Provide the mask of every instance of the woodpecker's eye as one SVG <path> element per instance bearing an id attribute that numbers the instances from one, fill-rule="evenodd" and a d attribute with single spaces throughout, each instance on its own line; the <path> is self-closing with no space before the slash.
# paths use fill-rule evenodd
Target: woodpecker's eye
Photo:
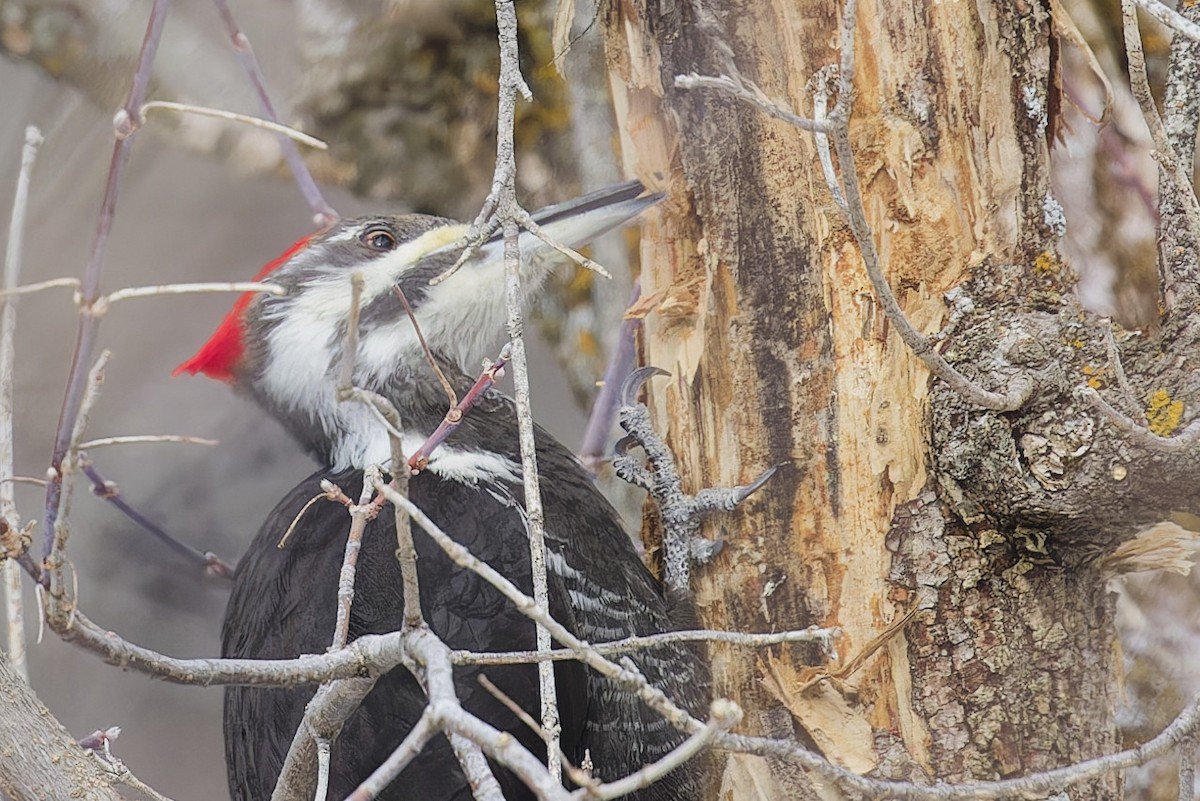
<path id="1" fill-rule="evenodd" d="M 396 236 L 388 230 L 383 228 L 371 228 L 360 235 L 360 241 L 369 248 L 379 251 L 389 251 L 395 248 L 397 244 Z"/>

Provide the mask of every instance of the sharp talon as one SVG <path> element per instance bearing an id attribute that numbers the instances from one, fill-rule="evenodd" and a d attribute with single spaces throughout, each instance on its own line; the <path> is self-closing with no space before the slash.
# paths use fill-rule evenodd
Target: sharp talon
<path id="1" fill-rule="evenodd" d="M 713 540 L 709 540 L 698 537 L 692 541 L 690 549 L 690 555 L 693 560 L 700 564 L 706 564 L 722 552 L 725 546 L 725 542 L 724 538 L 720 538 Z"/>
<path id="2" fill-rule="evenodd" d="M 626 435 L 618 440 L 614 445 L 613 452 L 615 458 L 625 457 L 631 449 L 640 445 L 636 438 L 631 435 Z"/>
<path id="3" fill-rule="evenodd" d="M 737 504 L 745 500 L 769 481 L 779 469 L 787 462 L 774 465 L 766 470 L 752 482 L 738 488 L 737 497 Z"/>
<path id="4" fill-rule="evenodd" d="M 671 374 L 655 366 L 644 366 L 632 371 L 623 382 L 621 392 L 622 406 L 634 406 L 638 403 L 637 396 L 643 384 L 651 378 L 658 376 L 666 376 Z"/>

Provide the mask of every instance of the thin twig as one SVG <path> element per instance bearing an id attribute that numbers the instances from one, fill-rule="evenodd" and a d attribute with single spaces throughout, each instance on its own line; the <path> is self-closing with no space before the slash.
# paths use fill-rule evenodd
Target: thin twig
<path id="1" fill-rule="evenodd" d="M 9 530 L 17 532 L 21 527 L 15 504 L 13 435 L 15 350 L 14 345 L 17 309 L 17 298 L 5 296 L 0 302 L 0 522 Z M 25 222 L 32 170 L 43 138 L 37 127 L 29 126 L 26 131 L 10 220 L 5 257 L 2 289 L 9 290 L 17 286 L 22 266 Z M 6 652 L 13 669 L 21 678 L 28 679 L 20 568 L 16 560 L 4 559 L 2 571 L 6 627 Z"/>
<path id="2" fill-rule="evenodd" d="M 562 786 L 560 778 L 550 772 L 511 734 L 499 731 L 462 708 L 455 689 L 453 668 L 449 658 L 449 648 L 428 627 L 411 631 L 405 643 L 408 653 L 422 670 L 430 703 L 429 708 L 440 728 L 449 736 L 469 781 L 475 784 L 485 775 L 490 775 L 483 760 L 476 758 L 480 750 L 510 770 L 533 791 L 538 798 L 547 801 L 568 801 L 570 797 Z M 463 739 L 455 743 L 455 735 Z"/>
<path id="3" fill-rule="evenodd" d="M 534 600 L 541 609 L 549 610 L 543 509 L 534 438 L 528 368 L 524 344 L 521 299 L 519 233 L 515 220 L 504 223 L 505 240 L 504 253 L 506 281 L 505 290 L 513 368 L 514 396 L 518 425 L 525 504 L 525 518 L 529 533 Z M 550 742 L 548 762 L 549 770 L 556 780 L 561 780 L 561 765 L 556 756 L 559 750 L 561 729 L 556 702 L 557 697 L 553 667 L 550 662 L 539 662 L 538 667 L 541 698 L 541 720 Z M 538 626 L 536 632 L 537 651 L 547 653 L 552 649 L 550 634 L 544 627 Z M 498 0 L 497 7 L 511 5 Z"/>
<path id="4" fill-rule="evenodd" d="M 450 537 L 419 508 L 408 499 L 383 486 L 380 490 L 390 502 L 401 507 L 456 565 L 475 573 L 505 596 L 519 612 L 547 629 L 554 639 L 577 654 L 580 660 L 602 675 L 632 690 L 641 700 L 664 716 L 672 724 L 691 733 L 703 725 L 650 684 L 639 674 L 604 657 L 578 638 L 555 619 L 531 597 L 525 594 L 510 581 L 489 565 L 475 557 L 470 551 Z"/>
<path id="5" fill-rule="evenodd" d="M 548 246 L 582 267 L 596 273 L 606 279 L 611 279 L 612 275 L 609 271 L 597 262 L 585 256 L 574 249 L 558 241 L 544 231 L 526 210 L 519 209 L 514 221 Z"/>
<path id="6" fill-rule="evenodd" d="M 326 801 L 327 795 L 330 770 L 331 744 L 329 739 L 322 737 L 315 737 L 315 742 L 317 761 L 317 771 L 316 788 L 314 792 L 314 801 Z"/>
<path id="7" fill-rule="evenodd" d="M 1183 223 L 1193 243 L 1200 242 L 1200 206 L 1189 174 L 1175 150 L 1158 109 L 1149 84 L 1135 4 L 1140 4 L 1142 0 L 1121 0 L 1121 6 L 1124 42 L 1126 50 L 1131 91 L 1137 101 L 1155 146 L 1162 158 L 1158 159 L 1162 180 L 1159 190 L 1170 189 L 1170 196 L 1183 216 Z M 1184 278 L 1175 274 L 1174 259 L 1164 258 L 1161 265 L 1164 300 L 1169 309 L 1177 300 L 1178 283 Z"/>
<path id="8" fill-rule="evenodd" d="M 790 740 L 725 734 L 717 737 L 714 744 L 718 747 L 732 751 L 782 759 L 812 771 L 842 788 L 872 798 L 885 798 L 898 801 L 975 801 L 1027 797 L 1039 798 L 1110 773 L 1142 765 L 1171 751 L 1200 726 L 1200 697 L 1195 697 L 1160 734 L 1141 745 L 1108 755 L 1085 760 L 1068 766 L 1048 770 L 1017 778 L 982 782 L 927 785 L 869 778 L 829 763 L 822 757 Z"/>
<path id="9" fill-rule="evenodd" d="M 425 469 L 433 453 L 459 426 L 467 413 L 504 373 L 504 369 L 510 360 L 512 351 L 510 343 L 506 343 L 495 361 L 486 366 L 461 401 L 455 401 L 435 430 L 407 460 L 408 467 L 414 475 Z"/>
<path id="10" fill-rule="evenodd" d="M 88 364 L 92 361 L 100 318 L 90 311 L 100 294 L 100 283 L 119 192 L 136 129 L 136 115 L 143 103 L 149 84 L 153 64 L 171 0 L 154 0 L 130 89 L 125 104 L 114 121 L 114 146 L 93 242 L 81 285 L 81 307 L 74 350 L 50 461 L 51 480 L 47 488 L 45 505 L 43 558 L 48 556 L 53 548 L 62 492 L 62 462 L 66 455 L 84 391 Z"/>
<path id="11" fill-rule="evenodd" d="M 1177 798 L 1181 801 L 1189 801 L 1195 798 L 1195 761 L 1197 741 L 1195 732 L 1192 732 L 1182 740 L 1178 747 L 1178 791 Z"/>
<path id="12" fill-rule="evenodd" d="M 700 729 L 689 736 L 685 741 L 651 764 L 626 777 L 594 787 L 585 787 L 575 792 L 574 796 L 581 801 L 592 798 L 604 801 L 617 798 L 646 787 L 682 766 L 715 741 L 718 736 L 729 731 L 742 719 L 743 712 L 738 705 L 728 699 L 717 699 L 711 705 L 709 721 Z"/>
<path id="13" fill-rule="evenodd" d="M 189 104 L 166 101 L 151 101 L 144 104 L 140 109 L 143 119 L 148 111 L 157 110 L 165 110 L 226 120 L 270 131 L 287 137 L 297 142 L 318 150 L 327 151 L 329 146 L 324 141 L 291 127 L 277 122 L 225 110 Z"/>
<path id="14" fill-rule="evenodd" d="M 741 79 L 736 79 L 726 75 L 714 76 L 701 76 L 694 73 L 675 76 L 675 87 L 682 89 L 696 89 L 705 88 L 716 89 L 757 107 L 769 116 L 786 122 L 802 130 L 813 132 L 827 132 L 827 125 L 821 121 L 802 117 L 771 100 L 756 86 Z"/>
<path id="15" fill-rule="evenodd" d="M 1154 450 L 1169 452 L 1177 452 L 1189 449 L 1200 441 L 1200 417 L 1196 418 L 1181 431 L 1171 436 L 1162 436 L 1153 432 L 1146 426 L 1132 419 L 1112 406 L 1094 388 L 1083 386 L 1076 390 L 1077 395 L 1084 399 L 1100 412 L 1106 419 L 1136 442 Z"/>
<path id="16" fill-rule="evenodd" d="M 437 362 L 426 342 L 423 331 L 407 298 L 399 284 L 393 285 L 392 290 L 403 306 L 409 319 L 428 365 L 434 373 L 446 394 L 451 408 L 455 407 L 458 403 L 458 398 L 452 386 Z"/>
<path id="17" fill-rule="evenodd" d="M 73 492 L 73 476 L 82 464 L 78 447 L 89 424 L 91 412 L 104 380 L 104 372 L 112 353 L 104 350 L 88 374 L 67 448 L 57 474 L 51 477 L 51 485 L 56 481 L 61 488 L 50 552 L 44 561 L 48 591 L 47 614 L 51 617 L 74 614 L 73 599 L 67 600 L 63 583 L 63 569 L 68 562 L 66 550 L 70 532 L 68 521 Z"/>
<path id="18" fill-rule="evenodd" d="M 370 503 L 375 484 L 381 479 L 379 467 L 372 465 L 365 469 L 363 483 L 358 504 L 349 508 L 351 523 L 345 548 L 343 562 L 339 575 L 335 629 L 330 650 L 337 650 L 345 647 L 348 640 L 351 608 L 354 595 L 357 563 L 361 550 L 362 538 L 367 522 L 374 518 L 378 512 L 378 508 Z"/>
<path id="19" fill-rule="evenodd" d="M 400 744 L 346 799 L 346 801 L 372 801 L 391 784 L 400 773 L 421 751 L 424 747 L 438 732 L 428 707 Z"/>
<path id="20" fill-rule="evenodd" d="M 234 567 L 211 552 L 202 552 L 173 537 L 163 529 L 129 504 L 123 499 L 117 484 L 104 478 L 81 450 L 78 462 L 81 471 L 92 483 L 92 493 L 112 504 L 127 517 L 170 549 L 208 574 L 231 580 L 234 574 Z"/>
<path id="21" fill-rule="evenodd" d="M 518 720 L 542 739 L 548 749 L 554 747 L 554 742 L 537 721 L 532 718 L 518 703 L 497 686 L 484 674 L 480 673 L 477 680 L 481 686 L 515 716 Z M 553 755 L 560 761 L 570 780 L 581 787 L 598 787 L 600 783 L 593 779 L 590 774 L 574 766 L 561 751 Z M 454 651 L 450 655 L 453 661 Z M 548 751 L 548 757 L 552 755 Z"/>
<path id="22" fill-rule="evenodd" d="M 31 294 L 54 288 L 65 287 L 72 287 L 78 292 L 81 285 L 80 279 L 70 278 L 63 277 L 11 288 L 6 288 L 0 291 L 0 298 Z M 12 241 L 10 238 L 10 248 Z"/>
<path id="23" fill-rule="evenodd" d="M 1193 40 L 1200 41 L 1200 26 L 1185 17 L 1176 11 L 1166 6 L 1157 0 L 1131 0 L 1162 24 L 1184 35 Z"/>
<path id="24" fill-rule="evenodd" d="M 225 26 L 237 59 L 246 73 L 256 93 L 265 118 L 278 124 L 278 117 L 269 93 L 264 75 L 248 39 L 241 30 L 232 14 L 227 0 L 213 0 Z M 283 133 L 276 133 L 277 137 L 285 159 L 301 193 L 313 212 L 315 222 L 319 227 L 330 224 L 338 219 L 338 214 L 327 202 L 307 167 L 294 141 Z"/>
<path id="25" fill-rule="evenodd" d="M 694 630 L 674 631 L 651 635 L 630 637 L 610 642 L 588 644 L 589 648 L 599 654 L 607 656 L 625 654 L 635 651 L 686 642 L 712 642 L 752 648 L 767 647 L 775 645 L 814 642 L 824 644 L 841 634 L 839 629 L 812 626 L 806 629 L 762 634 L 709 630 Z M 452 659 L 456 665 L 483 665 L 524 664 L 546 660 L 559 661 L 579 660 L 579 654 L 572 649 L 562 648 L 545 653 L 536 651 L 491 652 L 452 651 Z"/>
<path id="26" fill-rule="evenodd" d="M 500 60 L 497 136 L 496 176 L 498 188 L 496 215 L 501 224 L 504 240 L 505 296 L 508 332 L 511 343 L 515 402 L 521 458 L 526 520 L 529 533 L 534 601 L 548 615 L 549 606 L 543 508 L 537 464 L 527 359 L 523 334 L 519 219 L 522 212 L 515 195 L 515 106 L 518 93 L 530 100 L 531 94 L 520 70 L 517 33 L 518 23 L 513 0 L 495 0 Z M 556 783 L 561 783 L 561 765 L 555 754 L 559 753 L 561 729 L 553 664 L 541 661 L 538 666 L 542 726 L 549 738 L 547 766 Z M 546 654 L 552 647 L 550 632 L 539 624 L 536 628 L 536 648 Z"/>
<path id="27" fill-rule="evenodd" d="M 131 444 L 160 444 L 164 443 L 197 445 L 209 447 L 214 447 L 220 444 L 218 440 L 184 435 L 129 435 L 125 436 L 116 436 L 94 439 L 79 443 L 80 450 L 92 450 L 97 448 Z"/>
<path id="28" fill-rule="evenodd" d="M 337 390 L 339 400 L 366 404 L 383 423 L 390 437 L 392 486 L 396 492 L 406 496 L 408 476 L 404 470 L 402 422 L 397 409 L 385 397 L 352 385 L 357 352 L 363 275 L 356 270 L 351 276 L 351 302 L 347 318 L 347 328 Z M 400 565 L 405 603 L 404 620 L 407 627 L 423 625 L 423 614 L 420 604 L 419 579 L 416 567 L 416 558 L 408 518 L 397 511 L 395 523 L 397 542 L 396 556 Z M 364 492 L 369 485 L 382 485 L 381 477 L 364 476 Z"/>
<path id="29" fill-rule="evenodd" d="M 375 678 L 352 678 L 323 683 L 305 708 L 303 719 L 294 734 L 272 794 L 272 801 L 290 801 L 299 797 L 311 796 L 318 781 L 319 761 L 318 750 L 322 741 L 331 744 L 346 722 L 374 687 Z M 348 649 L 341 649 L 332 653 L 343 653 Z M 402 638 L 399 644 L 402 650 L 404 646 Z"/>
<path id="30" fill-rule="evenodd" d="M 99 298 L 92 304 L 95 315 L 101 315 L 106 312 L 108 307 L 119 301 L 135 298 L 180 294 L 237 292 L 235 293 L 258 292 L 279 296 L 287 292 L 281 287 L 274 284 L 258 282 L 197 282 L 125 288 L 113 292 Z"/>

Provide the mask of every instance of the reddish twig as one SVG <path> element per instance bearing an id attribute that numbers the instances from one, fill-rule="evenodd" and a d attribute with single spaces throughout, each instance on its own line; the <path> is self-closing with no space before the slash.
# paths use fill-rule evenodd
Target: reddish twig
<path id="1" fill-rule="evenodd" d="M 415 475 L 426 467 L 433 452 L 460 424 L 464 416 L 474 405 L 483 394 L 492 387 L 497 379 L 503 376 L 503 372 L 511 357 L 511 344 L 506 344 L 502 349 L 496 361 L 487 366 L 464 397 L 450 408 L 437 428 L 407 461 L 410 471 Z"/>

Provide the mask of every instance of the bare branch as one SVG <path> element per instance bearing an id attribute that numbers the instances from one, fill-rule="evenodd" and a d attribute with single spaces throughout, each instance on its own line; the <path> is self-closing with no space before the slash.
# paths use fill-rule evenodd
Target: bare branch
<path id="1" fill-rule="evenodd" d="M 51 486 L 57 481 L 61 489 L 50 551 L 43 563 L 46 569 L 44 578 L 48 579 L 47 589 L 48 597 L 46 614 L 50 617 L 61 619 L 63 615 L 71 616 L 74 612 L 74 599 L 66 596 L 66 589 L 62 582 L 64 567 L 67 563 L 66 549 L 70 531 L 68 520 L 73 491 L 73 475 L 80 466 L 80 454 L 78 446 L 88 426 L 92 409 L 104 379 L 104 370 L 112 354 L 105 349 L 100 355 L 90 372 L 83 391 L 68 446 L 57 474 L 51 477 Z"/>
<path id="2" fill-rule="evenodd" d="M 1079 396 L 1088 402 L 1115 426 L 1135 441 L 1151 449 L 1168 452 L 1177 452 L 1191 448 L 1200 440 L 1200 418 L 1195 419 L 1177 434 L 1168 437 L 1159 435 L 1153 432 L 1146 426 L 1135 421 L 1109 404 L 1094 388 L 1082 386 L 1075 391 Z"/>
<path id="3" fill-rule="evenodd" d="M 1192 699 L 1181 713 L 1157 736 L 1137 747 L 1022 777 L 988 782 L 928 785 L 872 779 L 831 764 L 822 757 L 789 740 L 727 734 L 717 736 L 715 743 L 717 747 L 733 751 L 783 759 L 808 769 L 843 788 L 874 798 L 886 798 L 902 801 L 982 801 L 1020 797 L 1044 797 L 1070 786 L 1117 771 L 1144 764 L 1175 749 L 1191 733 L 1200 729 L 1200 697 Z"/>
<path id="4" fill-rule="evenodd" d="M 266 80 L 248 39 L 241 30 L 232 14 L 227 0 L 213 0 L 229 35 L 237 60 L 241 64 L 257 94 L 263 113 L 267 120 L 278 124 L 278 117 L 266 84 Z M 277 137 L 285 159 L 301 192 L 314 214 L 314 220 L 320 227 L 338 220 L 338 213 L 328 204 L 303 160 L 294 141 L 283 133 L 276 133 Z"/>
<path id="5" fill-rule="evenodd" d="M 93 494 L 111 503 L 127 517 L 170 549 L 208 574 L 229 580 L 233 579 L 234 567 L 211 552 L 202 552 L 173 537 L 163 529 L 124 500 L 116 483 L 105 479 L 97 470 L 85 454 L 81 452 L 78 462 L 80 469 L 91 481 Z"/>
<path id="6" fill-rule="evenodd" d="M 407 460 L 408 468 L 415 474 L 425 469 L 432 454 L 445 439 L 457 429 L 466 414 L 483 395 L 504 373 L 504 369 L 511 358 L 511 344 L 506 344 L 495 361 L 487 365 L 461 401 L 455 401 L 437 428 Z"/>
<path id="7" fill-rule="evenodd" d="M 126 102 L 114 120 L 115 143 L 96 229 L 81 286 L 82 311 L 79 318 L 76 341 L 50 460 L 51 479 L 46 491 L 45 508 L 43 557 L 48 557 L 54 545 L 55 531 L 63 489 L 62 468 L 82 399 L 88 363 L 92 361 L 100 318 L 90 312 L 90 308 L 99 297 L 101 277 L 118 196 L 136 127 L 135 122 L 137 110 L 142 106 L 148 88 L 153 64 L 169 7 L 169 0 L 154 0 L 134 75 Z"/>
<path id="8" fill-rule="evenodd" d="M 272 801 L 290 801 L 297 798 L 313 796 L 313 789 L 318 782 L 318 749 L 321 742 L 332 743 L 345 722 L 359 707 L 362 701 L 375 685 L 375 678 L 339 680 L 322 684 L 305 709 L 304 718 L 294 735 L 272 795 Z M 333 653 L 345 653 L 345 648 Z"/>
<path id="9" fill-rule="evenodd" d="M 1192 185 L 1191 176 L 1176 151 L 1158 109 L 1149 84 L 1135 5 L 1141 5 L 1143 0 L 1121 0 L 1124 42 L 1127 56 L 1131 90 L 1138 103 L 1154 144 L 1162 158 L 1157 159 L 1163 179 L 1160 183 L 1160 206 L 1169 197 L 1168 208 L 1163 220 L 1181 214 L 1183 219 L 1178 223 L 1184 227 L 1193 242 L 1200 242 L 1200 205 Z M 1189 277 L 1175 274 L 1178 266 L 1173 258 L 1161 259 L 1164 300 L 1169 309 L 1180 299 L 1176 295 L 1181 288 L 1179 284 Z M 1168 231 L 1168 235 L 1173 239 L 1176 232 Z"/>
<path id="10" fill-rule="evenodd" d="M 596 273 L 606 279 L 611 279 L 612 275 L 608 270 L 598 263 L 575 250 L 559 242 L 545 232 L 536 222 L 528 212 L 523 209 L 519 209 L 514 220 L 523 228 L 527 230 L 545 244 L 582 267 Z"/>
<path id="11" fill-rule="evenodd" d="M 153 101 L 143 104 L 139 112 L 143 119 L 148 111 L 157 110 L 165 110 L 226 120 L 270 131 L 315 149 L 323 151 L 328 149 L 327 143 L 310 135 L 291 127 L 276 122 L 225 110 L 189 104 L 166 101 Z"/>
<path id="12" fill-rule="evenodd" d="M 209 447 L 214 447 L 220 444 L 218 440 L 184 435 L 129 435 L 125 436 L 114 436 L 84 441 L 79 444 L 80 450 L 92 450 L 97 448 L 131 444 L 159 444 L 163 443 L 199 445 Z"/>
<path id="13" fill-rule="evenodd" d="M 179 294 L 233 292 L 237 293 L 250 292 L 260 292 L 277 296 L 286 293 L 283 288 L 273 284 L 258 282 L 202 282 L 198 283 L 182 283 L 128 288 L 117 290 L 99 298 L 92 304 L 93 313 L 98 316 L 107 312 L 109 306 L 120 301 L 135 298 Z"/>
<path id="14" fill-rule="evenodd" d="M 370 503 L 374 485 L 382 480 L 378 466 L 368 466 L 364 472 L 364 480 L 358 504 L 349 508 L 351 523 L 339 578 L 337 594 L 337 610 L 335 628 L 330 649 L 332 651 L 344 648 L 347 644 L 358 557 L 361 550 L 362 537 L 367 522 L 376 516 L 380 509 Z"/>
<path id="15" fill-rule="evenodd" d="M 544 801 L 567 801 L 570 797 L 562 786 L 559 776 L 542 765 L 510 734 L 501 732 L 468 712 L 459 705 L 454 686 L 454 675 L 448 647 L 427 628 L 411 630 L 407 640 L 408 654 L 422 667 L 430 703 L 429 708 L 439 726 L 450 736 L 457 735 L 466 741 L 455 744 L 456 753 L 461 747 L 473 752 L 479 749 L 510 770 Z M 483 765 L 462 757 L 461 761 L 469 777 Z"/>
<path id="16" fill-rule="evenodd" d="M 517 224 L 514 220 L 504 223 L 505 243 L 505 290 L 514 379 L 514 390 L 520 446 L 525 500 L 525 518 L 529 533 L 534 599 L 540 609 L 549 610 L 543 511 L 534 437 L 527 359 L 524 346 L 521 301 L 520 259 Z M 556 781 L 561 781 L 561 765 L 557 758 L 561 731 L 556 701 L 557 696 L 553 668 L 551 662 L 540 662 L 538 666 L 541 701 L 541 715 L 542 725 L 549 738 L 548 767 Z M 537 651 L 547 653 L 552 649 L 550 634 L 543 626 L 536 626 Z M 511 11 L 511 0 L 505 3 L 498 0 L 497 9 L 506 4 Z"/>
<path id="17" fill-rule="evenodd" d="M 392 290 L 403 306 L 412 326 L 419 344 L 429 366 L 434 373 L 446 394 L 451 408 L 455 407 L 458 403 L 458 399 L 453 388 L 429 348 L 422 329 L 410 304 L 399 283 L 393 285 Z"/>
<path id="18" fill-rule="evenodd" d="M 523 614 L 546 628 L 554 639 L 577 654 L 580 660 L 604 676 L 618 682 L 638 695 L 641 700 L 664 716 L 671 724 L 690 733 L 703 725 L 665 696 L 663 692 L 647 683 L 641 675 L 600 655 L 589 645 L 580 640 L 510 581 L 485 562 L 481 561 L 448 535 L 408 499 L 396 493 L 389 487 L 383 486 L 381 490 L 390 502 L 402 508 L 458 566 L 473 571 L 501 593 Z"/>
<path id="19" fill-rule="evenodd" d="M 500 60 L 495 187 L 497 200 L 497 215 L 504 233 L 505 300 L 508 334 L 511 342 L 515 401 L 521 457 L 526 522 L 529 532 L 534 602 L 549 618 L 549 597 L 546 570 L 544 516 L 537 463 L 527 359 L 523 334 L 519 233 L 519 222 L 522 211 L 515 196 L 515 106 L 518 93 L 531 100 L 531 93 L 520 72 L 517 32 L 518 24 L 513 0 L 495 0 Z M 560 725 L 553 665 L 549 661 L 538 664 L 542 727 L 549 738 L 547 768 L 556 785 L 561 788 L 561 764 L 556 755 L 560 750 Z M 547 653 L 552 647 L 550 632 L 539 624 L 536 628 L 537 651 Z"/>
<path id="20" fill-rule="evenodd" d="M 713 642 L 753 648 L 783 644 L 806 643 L 818 643 L 824 646 L 841 634 L 839 629 L 810 626 L 806 629 L 762 634 L 708 630 L 689 630 L 673 631 L 652 635 L 630 637 L 615 641 L 602 643 L 589 643 L 588 648 L 598 654 L 609 656 L 684 642 Z M 547 660 L 557 661 L 576 660 L 580 658 L 577 651 L 570 649 L 556 649 L 546 653 L 535 651 L 489 652 L 452 651 L 451 658 L 456 665 L 522 664 Z"/>
<path id="21" fill-rule="evenodd" d="M 70 287 L 79 292 L 82 282 L 76 278 L 69 278 L 65 277 L 48 280 L 27 285 L 3 289 L 0 293 L 0 297 L 8 297 L 35 293 L 50 289 L 62 287 Z M 12 241 L 10 238 L 10 247 Z"/>
<path id="22" fill-rule="evenodd" d="M 403 661 L 402 635 L 398 632 L 385 635 L 363 635 L 343 649 L 330 654 L 301 656 L 294 659 L 264 660 L 242 659 L 178 659 L 129 642 L 113 632 L 97 626 L 83 612 L 76 610 L 68 625 L 60 625 L 61 621 L 51 618 L 50 625 L 63 640 L 95 653 L 107 663 L 176 684 L 203 686 L 234 684 L 248 686 L 293 686 L 342 679 L 382 675 Z"/>
<path id="23" fill-rule="evenodd" d="M 428 707 L 401 743 L 377 769 L 347 797 L 346 801 L 373 801 L 421 751 L 424 747 L 438 732 Z"/>
<path id="24" fill-rule="evenodd" d="M 742 719 L 743 712 L 738 705 L 726 699 L 718 699 L 712 702 L 709 721 L 686 740 L 659 760 L 622 779 L 594 787 L 581 788 L 574 795 L 579 799 L 594 798 L 604 800 L 617 798 L 648 786 L 683 765 L 716 740 L 719 735 L 729 731 Z"/>
<path id="25" fill-rule="evenodd" d="M 1138 6 L 1161 23 L 1193 40 L 1200 41 L 1200 26 L 1185 17 L 1157 0 L 1131 0 Z"/>
<path id="26" fill-rule="evenodd" d="M 16 297 L 5 297 L 0 300 L 0 523 L 9 530 L 16 531 L 21 527 L 15 504 L 13 436 L 15 351 L 14 347 L 17 307 Z M 27 209 L 31 176 L 37 153 L 44 140 L 38 128 L 29 125 L 26 131 L 8 232 L 2 288 L 7 291 L 17 286 L 22 267 L 24 236 L 24 220 Z M 6 650 L 14 671 L 23 679 L 28 679 L 20 569 L 16 561 L 5 559 L 1 570 L 2 574 L 6 627 Z"/>
<path id="27" fill-rule="evenodd" d="M 0 749 L 0 774 L 3 778 L 3 792 L 14 801 L 54 798 L 70 798 L 74 801 L 119 801 L 123 797 L 113 786 L 113 778 L 93 756 L 91 752 L 79 746 L 76 740 L 41 702 L 25 680 L 14 671 L 6 654 L 0 651 L 0 691 L 4 698 L 4 712 L 0 716 L 0 740 L 7 746 Z"/>
<path id="28" fill-rule="evenodd" d="M 828 129 L 824 122 L 799 116 L 767 97 L 757 85 L 740 77 L 735 78 L 727 75 L 713 76 L 703 76 L 693 73 L 677 75 L 674 81 L 676 88 L 688 90 L 706 88 L 719 90 L 737 99 L 754 106 L 767 115 L 788 123 L 802 130 L 813 132 L 824 132 Z"/>

